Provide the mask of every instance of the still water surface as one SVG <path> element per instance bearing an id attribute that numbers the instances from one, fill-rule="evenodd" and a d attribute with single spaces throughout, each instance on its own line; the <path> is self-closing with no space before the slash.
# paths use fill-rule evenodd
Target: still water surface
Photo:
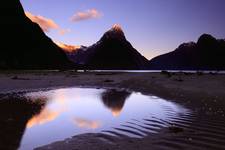
<path id="1" fill-rule="evenodd" d="M 121 90 L 105 89 L 96 89 L 74 88 L 70 88 L 66 89 L 60 89 L 48 91 L 43 91 L 30 93 L 23 95 L 28 99 L 34 101 L 47 101 L 41 108 L 41 110 L 30 118 L 28 120 L 26 124 L 25 131 L 22 137 L 22 140 L 20 144 L 20 150 L 29 150 L 44 145 L 49 144 L 55 141 L 62 140 L 77 135 L 85 133 L 100 133 L 106 131 L 113 131 L 117 128 L 122 128 L 121 125 L 133 120 L 141 121 L 145 118 L 150 118 L 152 117 L 164 120 L 169 120 L 169 115 L 167 115 L 168 110 L 169 110 L 179 117 L 179 115 L 187 113 L 188 110 L 172 102 L 153 96 L 147 96 L 140 93 L 130 92 Z M 117 130 L 123 134 L 132 137 L 141 138 L 141 136 L 145 136 L 145 134 L 136 134 L 132 132 L 122 132 L 126 130 Z M 105 132 L 105 134 L 110 134 L 110 132 Z M 124 125 L 122 129 L 127 128 Z"/>

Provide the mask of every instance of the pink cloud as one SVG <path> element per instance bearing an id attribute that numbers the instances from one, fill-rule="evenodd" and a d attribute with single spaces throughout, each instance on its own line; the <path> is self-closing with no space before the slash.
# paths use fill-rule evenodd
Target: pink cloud
<path id="1" fill-rule="evenodd" d="M 40 15 L 33 15 L 33 14 L 29 12 L 25 12 L 26 16 L 31 20 L 36 23 L 40 25 L 40 26 L 44 32 L 48 32 L 52 29 L 59 29 L 59 27 L 52 19 L 46 18 Z"/>
<path id="2" fill-rule="evenodd" d="M 27 126 L 29 128 L 33 127 L 33 126 L 45 124 L 49 122 L 53 121 L 58 117 L 61 112 L 53 111 L 52 111 L 48 109 L 44 109 L 40 114 L 35 116 L 28 121 Z"/>
<path id="3" fill-rule="evenodd" d="M 96 121 L 93 121 L 85 119 L 80 118 L 76 118 L 73 120 L 75 124 L 76 125 L 81 128 L 96 129 L 100 127 L 101 126 L 100 122 Z"/>
<path id="4" fill-rule="evenodd" d="M 61 35 L 64 35 L 71 32 L 71 30 L 69 29 L 61 29 L 57 32 Z"/>
<path id="5" fill-rule="evenodd" d="M 94 9 L 89 9 L 89 10 L 82 12 L 78 12 L 74 14 L 71 18 L 72 23 L 73 22 L 77 22 L 86 20 L 99 18 L 103 16 L 102 15 L 98 10 Z"/>

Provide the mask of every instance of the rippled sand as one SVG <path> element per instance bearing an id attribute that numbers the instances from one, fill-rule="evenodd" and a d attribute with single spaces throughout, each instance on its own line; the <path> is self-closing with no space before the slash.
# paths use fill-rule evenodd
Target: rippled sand
<path id="1" fill-rule="evenodd" d="M 27 91 L 39 89 L 76 86 L 103 87 L 114 87 L 128 89 L 132 91 L 141 92 L 145 94 L 152 94 L 178 103 L 190 109 L 192 113 L 188 113 L 179 117 L 175 117 L 172 111 L 168 109 L 167 113 L 171 116 L 170 121 L 161 120 L 150 116 L 141 120 L 132 120 L 113 130 L 103 132 L 99 134 L 88 134 L 76 136 L 71 138 L 42 147 L 37 149 L 99 149 L 97 150 L 106 149 L 190 149 L 225 149 L 225 120 L 224 116 L 225 108 L 225 75 L 209 74 L 205 75 L 199 74 L 191 74 L 177 73 L 172 75 L 156 73 L 85 73 L 63 72 L 27 72 L 25 73 L 16 72 L 12 73 L 0 73 L 0 89 L 1 93 L 24 90 Z M 139 135 L 148 135 L 141 138 L 135 138 L 127 137 L 126 134 L 120 134 L 123 132 L 127 132 Z"/>

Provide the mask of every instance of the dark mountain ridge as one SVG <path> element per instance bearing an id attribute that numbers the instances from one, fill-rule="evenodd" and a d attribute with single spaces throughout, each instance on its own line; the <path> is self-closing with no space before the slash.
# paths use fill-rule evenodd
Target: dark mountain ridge
<path id="1" fill-rule="evenodd" d="M 75 63 L 70 62 L 62 49 L 57 46 L 51 39 L 47 37 L 38 24 L 34 23 L 28 18 L 26 16 L 19 0 L 9 0 L 1 3 L 0 7 L 1 15 L 0 13 L 1 19 L 0 26 L 2 30 L 1 33 L 0 64 L 0 69 L 63 69 L 75 67 L 75 64 L 79 64 L 80 68 L 87 69 L 112 70 L 136 70 L 140 69 L 163 70 L 225 70 L 225 39 L 216 39 L 210 35 L 205 34 L 200 37 L 196 43 L 193 42 L 181 44 L 175 51 L 156 57 L 149 61 L 136 50 L 127 40 L 121 27 L 118 25 L 113 26 L 113 28 L 106 32 L 97 43 L 89 47 L 85 47 L 83 46 L 72 53 L 68 53 L 69 58 Z"/>
<path id="2" fill-rule="evenodd" d="M 166 54 L 156 57 L 149 61 L 148 68 L 148 69 L 157 70 L 225 70 L 225 41 L 221 39 L 217 39 L 212 36 L 207 34 L 203 34 L 198 40 L 197 43 L 192 42 L 188 43 L 181 44 L 176 50 Z"/>
<path id="3" fill-rule="evenodd" d="M 50 69 L 63 68 L 72 67 L 71 63 L 66 56 L 66 54 L 57 45 L 53 43 L 51 39 L 46 36 L 38 24 L 34 23 L 28 18 L 27 18 L 25 14 L 22 6 L 19 0 L 9 0 L 1 3 L 0 7 L 1 15 L 0 13 L 1 19 L 0 26 L 2 30 L 1 32 L 2 40 L 1 38 L 0 59 L 0 69 Z"/>
<path id="4" fill-rule="evenodd" d="M 148 62 L 148 60 L 143 56 L 135 49 L 133 47 L 127 40 L 125 36 L 123 31 L 119 25 L 115 25 L 108 31 L 107 31 L 97 43 L 89 47 L 82 47 L 74 52 L 70 57 L 74 62 L 78 64 L 83 65 L 88 69 L 112 70 L 123 70 L 123 69 L 127 70 L 144 69 L 144 67 Z"/>

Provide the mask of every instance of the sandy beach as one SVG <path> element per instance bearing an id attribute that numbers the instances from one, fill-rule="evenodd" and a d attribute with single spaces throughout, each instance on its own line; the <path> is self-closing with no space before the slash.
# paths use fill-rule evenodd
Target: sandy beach
<path id="1" fill-rule="evenodd" d="M 175 73 L 170 73 L 169 75 L 166 73 L 129 73 L 91 72 L 84 73 L 70 72 L 46 71 L 39 72 L 29 71 L 23 71 L 19 72 L 0 72 L 0 92 L 1 94 L 19 91 L 28 91 L 42 89 L 52 89 L 62 87 L 85 87 L 108 88 L 122 88 L 127 89 L 133 91 L 140 92 L 149 95 L 155 95 L 169 100 L 176 101 L 183 104 L 193 107 L 206 103 L 213 108 L 219 108 L 224 109 L 225 103 L 224 99 L 225 95 L 225 74 L 209 74 Z"/>
<path id="2" fill-rule="evenodd" d="M 36 91 L 42 89 L 53 89 L 71 87 L 114 88 L 125 89 L 131 91 L 140 92 L 146 95 L 154 95 L 164 99 L 172 101 L 184 106 L 192 110 L 193 114 L 184 116 L 171 124 L 171 127 L 162 129 L 158 134 L 148 136 L 142 139 L 125 138 L 103 137 L 106 135 L 98 134 L 88 134 L 80 135 L 57 142 L 43 147 L 37 148 L 39 150 L 52 149 L 56 150 L 71 149 L 99 149 L 97 150 L 106 149 L 179 149 L 184 148 L 189 149 L 224 149 L 225 145 L 223 141 L 225 140 L 225 123 L 224 119 L 225 105 L 225 74 L 219 74 L 185 73 L 139 73 L 95 72 L 85 72 L 81 73 L 70 71 L 61 72 L 57 71 L 8 71 L 0 72 L 0 95 L 4 95 L 8 93 L 14 93 L 22 91 Z"/>

